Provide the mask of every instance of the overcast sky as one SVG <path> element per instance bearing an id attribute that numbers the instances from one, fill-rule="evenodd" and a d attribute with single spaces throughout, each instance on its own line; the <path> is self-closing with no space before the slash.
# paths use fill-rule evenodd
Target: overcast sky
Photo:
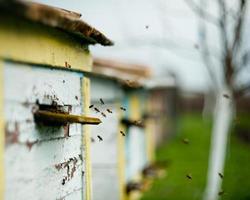
<path id="1" fill-rule="evenodd" d="M 200 22 L 197 17 L 190 9 L 187 5 L 184 0 L 84 0 L 35 0 L 38 2 L 56 6 L 82 13 L 82 19 L 104 33 L 115 42 L 115 46 L 111 47 L 102 47 L 98 45 L 91 48 L 92 53 L 96 56 L 144 64 L 151 67 L 156 76 L 164 76 L 169 72 L 175 73 L 182 88 L 195 91 L 205 91 L 208 87 L 209 79 L 207 71 L 202 62 L 199 49 L 195 48 L 199 42 L 198 22 Z M 215 29 L 211 25 L 210 30 L 210 40 L 209 45 L 215 55 L 220 49 L 218 34 Z M 217 76 L 220 76 L 220 71 L 218 66 L 218 62 L 214 61 L 214 66 Z M 250 74 L 243 73 L 244 79 L 249 79 Z M 211 6 L 212 12 L 216 12 L 216 7 Z"/>

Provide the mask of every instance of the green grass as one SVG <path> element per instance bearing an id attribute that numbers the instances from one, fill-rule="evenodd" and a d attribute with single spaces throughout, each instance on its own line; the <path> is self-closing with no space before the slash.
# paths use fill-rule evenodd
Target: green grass
<path id="1" fill-rule="evenodd" d="M 229 147 L 227 153 L 226 165 L 224 175 L 225 176 L 223 184 L 223 190 L 225 190 L 225 195 L 223 196 L 223 200 L 250 200 L 250 143 L 246 143 L 239 139 L 239 137 L 236 137 L 236 131 L 234 128 L 231 134 L 229 142 Z M 241 114 L 238 120 L 236 128 L 239 127 L 250 130 L 250 116 L 246 114 Z"/>
<path id="2" fill-rule="evenodd" d="M 179 121 L 179 129 L 176 137 L 170 142 L 159 149 L 156 156 L 158 161 L 165 160 L 169 160 L 170 164 L 166 169 L 167 173 L 166 177 L 155 181 L 151 189 L 145 193 L 142 200 L 198 200 L 202 199 L 206 182 L 208 159 L 210 141 L 211 123 L 205 122 L 202 119 L 201 115 L 195 114 L 184 114 Z M 250 199 L 250 145 L 242 143 L 238 138 L 236 138 L 234 133 L 231 133 L 229 141 L 229 145 L 226 163 L 223 186 L 225 193 L 222 197 L 223 200 L 245 200 Z M 183 138 L 189 138 L 190 143 L 185 145 L 182 141 Z M 192 175 L 192 180 L 188 180 L 186 177 L 187 173 Z M 249 117 L 244 117 L 244 121 L 250 121 Z"/>

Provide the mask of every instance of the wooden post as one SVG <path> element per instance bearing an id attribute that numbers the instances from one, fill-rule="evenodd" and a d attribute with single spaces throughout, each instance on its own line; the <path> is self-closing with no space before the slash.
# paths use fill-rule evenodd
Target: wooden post
<path id="1" fill-rule="evenodd" d="M 83 128 L 83 143 L 86 157 L 85 158 L 85 195 L 85 199 L 87 200 L 91 200 L 92 193 L 91 168 L 91 160 L 90 151 L 91 153 L 90 147 L 91 143 L 90 138 L 90 129 L 89 125 L 84 125 Z M 89 78 L 85 78 L 85 76 L 82 80 L 82 88 L 83 95 L 82 93 L 83 101 L 83 110 L 85 115 L 89 115 L 90 96 L 90 82 Z"/>
<path id="2" fill-rule="evenodd" d="M 0 199 L 4 199 L 4 194 L 5 186 L 4 188 L 5 183 L 4 178 L 5 180 L 4 171 L 4 151 L 5 137 L 4 120 L 4 85 L 3 87 L 4 81 L 4 73 L 3 62 L 4 61 L 0 60 Z"/>

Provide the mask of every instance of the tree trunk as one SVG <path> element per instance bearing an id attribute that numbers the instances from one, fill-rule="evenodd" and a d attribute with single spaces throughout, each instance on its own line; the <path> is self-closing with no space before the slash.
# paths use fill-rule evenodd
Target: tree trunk
<path id="1" fill-rule="evenodd" d="M 213 120 L 213 127 L 212 131 L 210 149 L 209 162 L 207 178 L 207 183 L 203 200 L 217 200 L 219 196 L 218 193 L 222 190 L 221 186 L 222 182 L 222 178 L 219 175 L 219 173 L 223 174 L 227 145 L 227 139 L 229 135 L 231 124 L 233 118 L 234 112 L 234 100 L 232 96 L 232 92 L 228 89 L 224 89 L 219 92 L 217 98 L 216 103 L 216 107 Z"/>

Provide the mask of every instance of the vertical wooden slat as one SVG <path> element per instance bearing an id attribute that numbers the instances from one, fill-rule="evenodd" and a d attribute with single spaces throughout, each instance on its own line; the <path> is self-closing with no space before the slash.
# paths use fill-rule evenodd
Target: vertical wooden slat
<path id="1" fill-rule="evenodd" d="M 125 180 L 125 144 L 125 137 L 119 132 L 122 131 L 125 133 L 125 127 L 121 122 L 118 127 L 117 140 L 118 138 L 117 146 L 118 144 L 117 150 L 118 148 L 118 165 L 119 183 L 119 199 L 121 200 L 125 200 L 125 195 L 126 197 L 125 191 L 126 193 L 125 189 L 126 185 Z M 120 109 L 120 105 L 118 103 L 117 105 L 117 109 L 119 112 L 119 117 L 121 120 L 122 116 L 122 113 Z"/>
<path id="2" fill-rule="evenodd" d="M 132 95 L 128 98 L 130 98 L 129 103 L 130 104 L 129 109 L 130 109 L 129 111 L 131 120 L 140 120 L 141 118 L 140 108 L 140 104 L 139 97 L 135 94 L 129 94 Z"/>
<path id="3" fill-rule="evenodd" d="M 147 148 L 147 154 L 149 163 L 154 163 L 155 161 L 155 135 L 153 124 L 154 123 L 153 119 L 149 118 L 148 117 L 145 121 L 146 126 L 145 127 L 146 138 Z M 146 105 L 146 113 L 150 113 L 151 109 L 151 101 L 147 100 Z"/>
<path id="4" fill-rule="evenodd" d="M 91 167 L 90 144 L 91 144 L 90 139 L 90 129 L 89 125 L 84 125 L 83 128 L 83 141 L 85 157 L 85 200 L 91 200 L 92 192 L 91 169 Z M 82 93 L 83 91 L 82 97 L 83 95 L 83 108 L 84 114 L 88 116 L 89 114 L 90 96 L 90 82 L 89 78 L 84 77 L 82 80 L 82 84 L 83 88 Z"/>
<path id="5" fill-rule="evenodd" d="M 146 126 L 145 127 L 146 139 L 147 155 L 147 156 L 149 163 L 153 163 L 155 160 L 155 141 L 153 129 L 152 125 L 153 123 L 151 119 L 147 119 L 145 122 Z"/>
<path id="6" fill-rule="evenodd" d="M 4 199 L 4 162 L 4 143 L 5 138 L 4 125 L 4 86 L 3 88 L 4 80 L 4 74 L 3 61 L 0 60 L 0 198 L 1 200 Z"/>

